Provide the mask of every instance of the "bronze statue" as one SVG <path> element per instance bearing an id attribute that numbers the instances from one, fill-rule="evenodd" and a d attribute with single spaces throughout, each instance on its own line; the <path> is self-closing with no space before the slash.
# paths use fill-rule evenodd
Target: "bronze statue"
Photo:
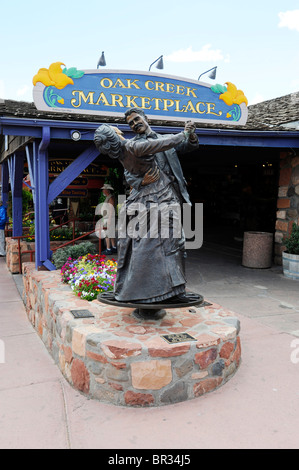
<path id="1" fill-rule="evenodd" d="M 160 136 L 152 131 L 142 110 L 134 108 L 126 112 L 126 121 L 137 135 L 133 139 L 125 140 L 112 126 L 102 125 L 96 130 L 94 140 L 96 146 L 102 153 L 107 154 L 112 158 L 118 158 L 125 170 L 125 177 L 132 190 L 122 207 L 119 216 L 121 223 L 118 233 L 126 235 L 118 238 L 118 266 L 114 292 L 115 299 L 120 302 L 135 302 L 140 304 L 185 303 L 190 300 L 185 291 L 186 282 L 184 271 L 185 238 L 181 226 L 177 224 L 182 203 L 190 203 L 186 185 L 177 154 L 195 150 L 199 145 L 194 123 L 186 122 L 184 131 L 175 135 L 171 134 Z M 165 213 L 168 217 L 168 236 L 163 236 Z M 154 219 L 149 216 L 153 207 L 156 211 Z M 137 208 L 141 208 L 138 219 L 135 218 Z M 136 230 L 136 219 L 139 225 Z M 176 227 L 180 227 L 179 233 Z"/>

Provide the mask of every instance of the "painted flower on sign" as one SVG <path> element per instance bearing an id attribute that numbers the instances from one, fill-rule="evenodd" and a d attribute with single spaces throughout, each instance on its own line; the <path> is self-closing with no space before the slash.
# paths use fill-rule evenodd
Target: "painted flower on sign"
<path id="1" fill-rule="evenodd" d="M 238 90 L 236 86 L 232 83 L 230 82 L 226 82 L 227 87 L 222 85 L 217 84 L 217 85 L 211 87 L 211 90 L 216 93 L 220 94 L 219 99 L 223 100 L 228 106 L 232 106 L 234 104 L 240 105 L 242 103 L 246 103 L 244 104 L 248 105 L 248 101 L 242 90 Z"/>
<path id="2" fill-rule="evenodd" d="M 53 89 L 53 87 L 60 90 L 64 88 L 68 85 L 73 85 L 76 78 L 80 78 L 84 75 L 84 71 L 79 71 L 74 67 L 67 69 L 66 67 L 62 69 L 63 64 L 65 67 L 65 64 L 61 62 L 55 62 L 50 65 L 49 69 L 43 68 L 39 69 L 38 73 L 33 77 L 33 84 L 34 86 L 39 82 L 46 86 L 45 96 L 45 100 L 49 106 L 54 107 L 57 103 L 64 104 L 64 99 L 56 93 Z"/>
<path id="3" fill-rule="evenodd" d="M 33 83 L 35 86 L 37 82 L 41 82 L 46 86 L 54 86 L 58 89 L 62 89 L 69 84 L 74 84 L 73 79 L 64 73 L 61 68 L 62 65 L 66 65 L 61 62 L 55 62 L 50 65 L 48 70 L 45 68 L 39 69 L 38 73 L 33 77 Z"/>
<path id="4" fill-rule="evenodd" d="M 211 90 L 215 93 L 219 94 L 219 99 L 223 100 L 228 106 L 234 106 L 226 115 L 227 118 L 231 118 L 235 121 L 239 120 L 241 115 L 240 104 L 244 103 L 247 107 L 248 101 L 242 90 L 238 90 L 234 84 L 230 82 L 226 82 L 224 86 L 219 84 L 211 86 Z"/>

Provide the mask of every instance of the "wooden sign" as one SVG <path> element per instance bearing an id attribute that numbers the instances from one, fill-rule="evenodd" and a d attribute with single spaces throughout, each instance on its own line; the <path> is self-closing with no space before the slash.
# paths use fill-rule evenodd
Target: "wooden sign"
<path id="1" fill-rule="evenodd" d="M 127 71 L 121 70 L 78 70 L 74 67 L 66 68 L 63 63 L 57 62 L 50 65 L 48 69 L 42 67 L 33 78 L 34 87 L 33 92 L 34 103 L 39 110 L 64 113 L 89 114 L 113 117 L 123 117 L 125 112 L 128 108 L 135 107 L 143 109 L 148 117 L 153 119 L 179 121 L 193 120 L 197 122 L 210 123 L 244 125 L 247 120 L 247 99 L 242 90 L 238 89 L 233 83 L 228 82 L 223 85 L 218 84 L 212 85 L 194 80 L 150 72 Z"/>

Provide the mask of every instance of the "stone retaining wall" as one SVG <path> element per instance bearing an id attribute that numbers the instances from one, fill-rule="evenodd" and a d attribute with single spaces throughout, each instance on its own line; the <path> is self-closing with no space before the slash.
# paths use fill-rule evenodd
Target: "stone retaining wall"
<path id="1" fill-rule="evenodd" d="M 18 244 L 18 240 L 11 237 L 6 237 L 6 263 L 9 270 L 12 274 L 20 273 L 19 261 Z M 20 244 L 21 252 L 29 250 L 35 250 L 35 243 L 33 242 L 21 241 Z M 49 244 L 52 250 L 60 246 L 64 242 L 60 241 L 54 241 Z M 30 261 L 30 253 L 23 253 L 22 256 L 22 263 Z M 32 255 L 32 262 L 35 258 L 34 252 Z"/>
<path id="2" fill-rule="evenodd" d="M 73 294 L 69 286 L 61 283 L 59 271 L 36 271 L 33 263 L 24 263 L 23 268 L 24 290 L 24 301 L 28 317 L 65 377 L 72 386 L 88 396 L 110 404 L 125 406 L 159 406 L 179 402 L 198 397 L 219 387 L 232 377 L 239 366 L 241 358 L 241 348 L 239 334 L 239 322 L 233 313 L 215 304 L 209 304 L 205 306 L 180 309 L 170 309 L 161 321 L 144 321 L 135 319 L 130 308 L 118 308 L 95 301 L 89 302 L 80 299 Z M 187 332 L 196 340 L 173 344 L 168 344 L 161 335 Z M 70 310 L 87 309 L 93 314 L 95 318 L 75 319 Z"/>
<path id="3" fill-rule="evenodd" d="M 293 223 L 299 224 L 299 159 L 298 150 L 285 151 L 280 153 L 280 171 L 278 195 L 277 206 L 277 216 L 275 230 L 275 264 L 282 265 L 282 253 L 285 249 L 283 239 L 291 233 Z"/>
<path id="4" fill-rule="evenodd" d="M 11 237 L 6 237 L 6 263 L 9 270 L 12 274 L 20 273 L 19 262 L 18 244 L 18 240 Z M 21 241 L 20 243 L 21 251 L 35 250 L 35 243 L 33 242 Z M 62 245 L 67 242 L 67 240 L 61 241 L 50 241 L 50 249 L 52 250 L 56 249 Z M 98 249 L 99 243 L 98 239 L 89 239 L 84 239 L 75 241 L 75 244 L 79 244 L 86 241 L 93 242 Z M 30 257 L 30 253 L 25 253 L 21 255 L 22 263 L 31 261 Z M 35 261 L 35 255 L 33 252 L 32 257 L 32 261 Z"/>

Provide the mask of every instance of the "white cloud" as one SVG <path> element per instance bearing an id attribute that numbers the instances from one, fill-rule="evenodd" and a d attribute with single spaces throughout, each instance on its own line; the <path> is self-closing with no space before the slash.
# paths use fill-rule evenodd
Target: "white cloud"
<path id="1" fill-rule="evenodd" d="M 19 97 L 25 96 L 29 90 L 30 89 L 28 85 L 24 85 L 23 87 L 17 90 L 16 95 Z"/>
<path id="2" fill-rule="evenodd" d="M 280 21 L 278 25 L 280 27 L 287 27 L 288 29 L 295 30 L 299 32 L 299 10 L 291 10 L 293 11 L 280 12 L 278 15 L 280 19 Z"/>
<path id="3" fill-rule="evenodd" d="M 206 44 L 198 51 L 193 51 L 191 46 L 186 49 L 182 49 L 175 51 L 169 55 L 165 55 L 165 60 L 172 62 L 196 62 L 213 61 L 217 61 L 222 60 L 229 63 L 229 57 L 227 54 L 225 57 L 220 49 L 211 49 L 211 44 Z"/>

